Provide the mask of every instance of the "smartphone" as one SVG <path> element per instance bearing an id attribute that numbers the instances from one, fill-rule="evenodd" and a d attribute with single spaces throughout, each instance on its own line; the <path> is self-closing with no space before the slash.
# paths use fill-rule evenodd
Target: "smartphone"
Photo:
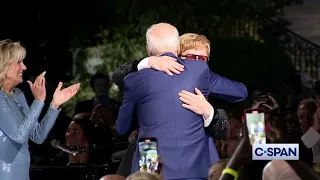
<path id="1" fill-rule="evenodd" d="M 246 123 L 249 135 L 250 143 L 253 144 L 265 144 L 266 142 L 265 123 L 265 118 L 264 111 L 261 109 L 246 109 L 245 111 Z"/>
<path id="2" fill-rule="evenodd" d="M 158 152 L 157 139 L 155 138 L 140 138 L 138 141 L 140 159 L 139 160 L 139 165 L 140 171 L 150 173 L 154 171 L 156 169 L 158 156 Z"/>

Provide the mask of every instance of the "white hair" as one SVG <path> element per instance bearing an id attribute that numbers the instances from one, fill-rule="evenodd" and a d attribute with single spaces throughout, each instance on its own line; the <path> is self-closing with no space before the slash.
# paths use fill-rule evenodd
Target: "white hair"
<path id="1" fill-rule="evenodd" d="M 179 33 L 177 29 L 173 26 L 169 24 L 165 23 L 158 23 L 160 24 L 155 24 L 148 28 L 147 32 L 146 33 L 146 41 L 148 48 L 149 52 L 154 55 L 158 55 L 155 53 L 166 51 L 173 51 L 178 52 L 180 47 Z M 155 34 L 151 31 L 157 26 L 162 24 L 163 25 L 167 25 L 172 26 L 172 33 Z"/>

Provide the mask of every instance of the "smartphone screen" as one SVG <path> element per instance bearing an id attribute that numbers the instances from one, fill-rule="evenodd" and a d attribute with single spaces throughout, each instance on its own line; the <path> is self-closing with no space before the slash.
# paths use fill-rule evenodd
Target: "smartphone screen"
<path id="1" fill-rule="evenodd" d="M 145 172 L 151 173 L 155 169 L 157 165 L 158 151 L 157 146 L 157 142 L 156 138 L 140 138 L 139 141 L 139 153 L 140 157 L 139 162 L 140 171 Z"/>
<path id="2" fill-rule="evenodd" d="M 248 130 L 250 142 L 252 144 L 264 144 L 266 143 L 265 126 L 265 119 L 263 110 L 258 109 L 256 110 L 246 110 L 246 122 Z"/>

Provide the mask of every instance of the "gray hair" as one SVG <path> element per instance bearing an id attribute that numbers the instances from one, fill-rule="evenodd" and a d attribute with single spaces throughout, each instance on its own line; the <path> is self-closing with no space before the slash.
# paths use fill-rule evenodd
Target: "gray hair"
<path id="1" fill-rule="evenodd" d="M 161 180 L 161 179 L 160 175 L 159 175 L 155 173 L 150 173 L 138 171 L 139 172 L 137 172 L 133 174 L 132 174 L 125 179 L 127 180 Z"/>
<path id="2" fill-rule="evenodd" d="M 155 24 L 148 28 L 147 32 L 146 33 L 146 41 L 148 48 L 149 52 L 154 55 L 156 55 L 157 52 L 164 51 L 169 51 L 167 50 L 173 51 L 177 51 L 178 53 L 180 46 L 179 33 L 177 29 L 173 26 L 167 23 L 158 23 L 160 24 Z M 172 33 L 166 33 L 155 35 L 157 34 L 152 33 L 155 27 L 159 26 L 160 25 L 165 25 L 168 27 L 172 26 Z"/>

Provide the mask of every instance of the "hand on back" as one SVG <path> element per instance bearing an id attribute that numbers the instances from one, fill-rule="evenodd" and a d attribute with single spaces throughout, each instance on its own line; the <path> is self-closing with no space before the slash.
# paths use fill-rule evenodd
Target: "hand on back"
<path id="1" fill-rule="evenodd" d="M 184 66 L 183 65 L 178 63 L 175 58 L 167 56 L 153 56 L 155 57 L 150 57 L 149 62 L 149 68 L 152 68 L 159 71 L 163 71 L 164 72 L 170 76 L 174 75 L 173 74 L 173 73 L 178 74 L 184 70 Z"/>

